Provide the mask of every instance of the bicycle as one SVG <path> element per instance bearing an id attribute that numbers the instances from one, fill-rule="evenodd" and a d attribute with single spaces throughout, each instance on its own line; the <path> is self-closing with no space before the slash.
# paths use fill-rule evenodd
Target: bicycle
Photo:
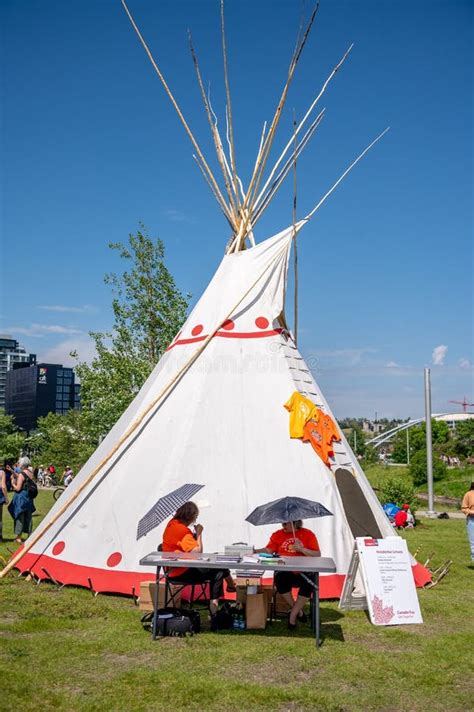
<path id="1" fill-rule="evenodd" d="M 57 486 L 53 492 L 53 497 L 56 502 L 65 490 L 65 487 L 63 486 Z"/>

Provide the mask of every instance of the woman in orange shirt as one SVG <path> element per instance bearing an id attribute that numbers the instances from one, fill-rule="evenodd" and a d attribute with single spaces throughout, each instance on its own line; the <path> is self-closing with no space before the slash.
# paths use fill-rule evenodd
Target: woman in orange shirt
<path id="1" fill-rule="evenodd" d="M 283 556 L 320 556 L 321 554 L 318 541 L 314 533 L 304 527 L 301 519 L 293 522 L 282 523 L 282 528 L 272 534 L 266 547 L 256 550 L 256 553 L 262 552 L 276 554 Z M 312 589 L 311 584 L 297 572 L 283 571 L 275 572 L 274 580 L 277 591 L 281 594 L 291 607 L 288 618 L 288 625 L 290 629 L 296 628 L 296 619 L 306 620 L 303 610 L 305 604 L 310 600 Z M 292 588 L 300 588 L 295 602 L 292 593 Z"/>
<path id="2" fill-rule="evenodd" d="M 202 532 L 204 527 L 200 524 L 195 524 L 199 514 L 199 509 L 194 502 L 188 501 L 177 510 L 174 516 L 168 523 L 163 534 L 162 551 L 167 552 L 203 552 Z M 228 593 L 236 591 L 229 569 L 184 568 L 173 568 L 169 571 L 169 578 L 174 580 L 178 583 L 199 583 L 209 581 L 210 585 L 210 611 L 212 616 L 217 611 L 219 600 L 223 595 L 223 581 L 226 580 Z M 194 533 L 189 527 L 194 524 Z"/>

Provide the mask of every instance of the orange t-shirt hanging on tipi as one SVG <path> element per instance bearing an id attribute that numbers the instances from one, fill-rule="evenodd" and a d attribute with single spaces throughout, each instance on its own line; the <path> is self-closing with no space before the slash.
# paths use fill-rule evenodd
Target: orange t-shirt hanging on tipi
<path id="1" fill-rule="evenodd" d="M 332 446 L 332 441 L 340 441 L 341 439 L 334 422 L 330 416 L 319 411 L 319 417 L 317 421 L 312 419 L 307 422 L 304 428 L 303 441 L 309 441 L 315 451 L 328 467 L 330 463 L 329 458 L 334 456 L 334 452 Z"/>
<path id="2" fill-rule="evenodd" d="M 289 426 L 291 438 L 302 438 L 305 425 L 310 418 L 318 419 L 318 407 L 310 400 L 297 391 L 295 391 L 284 406 L 290 413 L 290 419 Z"/>

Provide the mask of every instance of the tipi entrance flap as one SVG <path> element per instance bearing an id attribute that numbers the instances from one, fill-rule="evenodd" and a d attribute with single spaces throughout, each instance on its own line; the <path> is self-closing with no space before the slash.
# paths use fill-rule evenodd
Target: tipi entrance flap
<path id="1" fill-rule="evenodd" d="M 356 478 L 352 472 L 345 468 L 338 468 L 335 472 L 335 478 L 337 486 L 343 502 L 347 520 L 354 538 L 361 536 L 368 536 L 375 539 L 382 538 L 382 535 L 376 521 L 369 504 L 360 487 Z"/>

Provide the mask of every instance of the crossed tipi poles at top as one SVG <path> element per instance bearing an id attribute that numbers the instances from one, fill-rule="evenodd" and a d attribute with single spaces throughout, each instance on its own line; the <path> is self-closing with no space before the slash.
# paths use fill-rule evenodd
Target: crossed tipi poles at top
<path id="1" fill-rule="evenodd" d="M 221 29 L 226 103 L 228 157 L 218 128 L 218 120 L 204 87 L 197 56 L 189 33 L 189 40 L 191 53 L 203 102 L 225 186 L 226 199 L 162 72 L 154 58 L 125 1 L 121 0 L 124 9 L 187 134 L 196 152 L 193 156 L 232 230 L 232 237 L 227 248 L 228 254 L 245 248 L 247 237 L 254 246 L 253 229 L 292 168 L 296 166 L 296 161 L 320 125 L 325 115 L 325 109 L 321 110 L 315 118 L 313 113 L 329 84 L 342 65 L 353 48 L 351 44 L 338 63 L 334 67 L 298 125 L 294 126 L 293 133 L 261 188 L 270 152 L 298 63 L 314 22 L 319 6 L 319 1 L 315 6 L 304 31 L 300 31 L 289 66 L 288 73 L 281 95 L 268 130 L 266 121 L 263 127 L 255 165 L 246 192 L 237 173 L 231 99 L 228 72 L 224 12 L 224 1 L 221 0 Z M 388 130 L 387 127 L 350 165 L 310 212 L 301 221 L 293 220 L 295 232 L 310 219 L 349 172 Z M 306 126 L 305 132 L 300 139 L 300 134 Z"/>

